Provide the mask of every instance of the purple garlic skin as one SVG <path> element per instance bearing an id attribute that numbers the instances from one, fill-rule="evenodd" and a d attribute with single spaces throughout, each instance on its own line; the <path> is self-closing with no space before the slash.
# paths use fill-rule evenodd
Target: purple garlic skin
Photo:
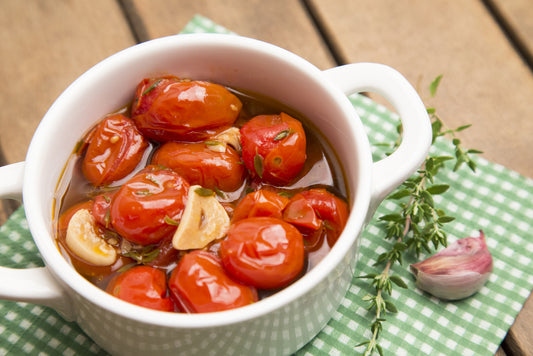
<path id="1" fill-rule="evenodd" d="M 481 289 L 489 277 L 493 267 L 492 257 L 485 243 L 485 235 L 481 229 L 479 237 L 468 237 L 458 240 L 436 254 L 423 261 L 411 265 L 410 268 L 416 279 L 415 283 L 418 288 L 444 300 L 458 300 L 471 296 Z"/>

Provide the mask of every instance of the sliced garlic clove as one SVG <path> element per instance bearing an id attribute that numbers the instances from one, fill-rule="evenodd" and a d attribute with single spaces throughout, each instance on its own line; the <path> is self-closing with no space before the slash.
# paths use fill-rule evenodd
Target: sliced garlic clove
<path id="1" fill-rule="evenodd" d="M 79 209 L 72 217 L 68 225 L 66 237 L 66 243 L 70 250 L 79 257 L 89 263 L 99 266 L 107 266 L 113 264 L 117 258 L 117 253 L 115 249 L 102 238 L 96 231 L 95 220 L 92 214 L 86 209 Z"/>
<path id="2" fill-rule="evenodd" d="M 215 136 L 215 140 L 220 141 L 229 145 L 233 147 L 236 151 L 240 153 L 241 151 L 241 146 L 240 142 L 241 138 L 239 129 L 235 127 L 231 127 Z"/>
<path id="3" fill-rule="evenodd" d="M 206 145 L 209 150 L 220 153 L 224 153 L 226 151 L 226 147 L 227 145 L 225 142 L 217 140 L 215 141 L 211 140 L 205 142 Z"/>
<path id="4" fill-rule="evenodd" d="M 209 243 L 217 239 L 224 237 L 229 228 L 230 222 L 229 217 L 224 208 L 218 201 L 214 194 L 205 197 L 205 189 L 198 185 L 194 185 L 189 188 L 188 199 L 179 225 L 173 237 L 173 248 L 180 250 L 199 249 L 203 248 Z"/>

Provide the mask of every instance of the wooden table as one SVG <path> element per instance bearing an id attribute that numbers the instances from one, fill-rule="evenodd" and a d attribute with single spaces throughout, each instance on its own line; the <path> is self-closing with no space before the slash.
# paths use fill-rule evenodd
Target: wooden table
<path id="1" fill-rule="evenodd" d="M 2 26 L 0 45 L 0 74 L 3 89 L 0 98 L 0 165 L 23 160 L 31 137 L 41 118 L 57 96 L 78 76 L 97 62 L 117 51 L 146 40 L 179 32 L 195 14 L 201 14 L 240 34 L 273 43 L 296 53 L 323 69 L 349 62 L 381 62 L 396 68 L 424 93 L 432 79 L 442 73 L 443 77 L 437 96 L 428 103 L 436 108 L 449 127 L 472 123 L 473 127 L 460 136 L 466 146 L 484 150 L 483 157 L 533 178 L 533 153 L 530 135 L 533 131 L 531 108 L 533 96 L 533 2 L 529 0 L 466 0 L 458 1 L 436 0 L 379 0 L 375 1 L 353 0 L 236 0 L 154 1 L 132 0 L 53 1 L 39 0 L 3 0 L 0 4 L 0 22 Z M 533 297 L 530 297 L 497 353 L 501 355 L 532 355 L 533 343 L 530 330 L 533 324 Z M 4 201 L 0 214 L 0 223 L 5 220 L 16 204 Z"/>

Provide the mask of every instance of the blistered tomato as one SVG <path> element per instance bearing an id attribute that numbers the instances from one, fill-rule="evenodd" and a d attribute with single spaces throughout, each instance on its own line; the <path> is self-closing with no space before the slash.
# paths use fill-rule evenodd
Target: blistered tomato
<path id="1" fill-rule="evenodd" d="M 167 289 L 166 276 L 164 272 L 154 267 L 139 265 L 125 271 L 112 279 L 106 289 L 107 292 L 123 300 L 136 305 L 152 309 L 163 311 L 174 311 L 174 305 L 171 299 L 167 295 Z"/>
<path id="2" fill-rule="evenodd" d="M 114 193 L 110 192 L 111 193 L 106 193 L 98 195 L 94 198 L 94 203 L 92 211 L 92 214 L 97 222 L 101 225 L 108 229 L 112 228 L 111 227 L 110 214 L 111 203 Z"/>
<path id="3" fill-rule="evenodd" d="M 328 244 L 332 247 L 342 232 L 348 218 L 348 210 L 346 202 L 333 194 L 323 189 L 309 189 L 293 196 L 283 212 L 283 219 L 300 228 L 311 236 L 311 230 L 317 230 L 323 227 L 323 230 L 327 237 Z"/>
<path id="4" fill-rule="evenodd" d="M 259 177 L 262 181 L 273 184 L 282 185 L 290 183 L 300 172 L 306 160 L 306 137 L 301 122 L 284 113 L 277 115 L 260 115 L 253 118 L 244 125 L 241 129 L 242 159 L 246 166 L 253 176 Z"/>
<path id="5" fill-rule="evenodd" d="M 261 189 L 254 192 L 247 194 L 238 204 L 233 213 L 232 222 L 236 222 L 243 219 L 251 217 L 269 217 L 282 218 L 282 212 L 289 201 L 288 198 L 271 191 L 263 189 Z"/>
<path id="6" fill-rule="evenodd" d="M 237 118 L 242 107 L 240 100 L 222 85 L 201 81 L 182 81 L 176 77 L 168 76 L 168 77 L 145 79 L 138 85 L 132 107 L 132 118 L 141 132 L 146 136 L 157 141 L 168 141 L 172 140 L 195 141 L 203 140 L 214 133 L 209 130 L 215 130 L 232 125 Z"/>
<path id="7" fill-rule="evenodd" d="M 125 183 L 115 195 L 112 202 L 110 213 L 111 223 L 114 229 L 124 238 L 134 243 L 145 245 L 157 243 L 166 236 L 173 233 L 176 228 L 175 223 L 180 221 L 187 199 L 189 186 L 188 182 L 175 172 L 154 166 L 148 166 Z"/>
<path id="8" fill-rule="evenodd" d="M 268 217 L 256 217 L 240 220 L 231 226 L 226 239 L 221 242 L 220 251 L 223 265 L 227 272 L 238 280 L 261 289 L 277 289 L 287 285 L 298 277 L 303 270 L 305 253 L 302 235 L 294 226 L 280 219 Z"/>
<path id="9" fill-rule="evenodd" d="M 234 191 L 242 185 L 245 177 L 245 169 L 241 162 L 239 154 L 234 149 L 229 146 L 223 147 L 223 152 L 215 151 L 209 140 L 208 142 L 194 143 L 168 142 L 159 147 L 152 158 L 152 164 L 157 165 L 161 165 L 170 168 L 180 174 L 192 185 L 196 184 L 211 189 L 218 189 L 229 192 Z"/>
<path id="10" fill-rule="evenodd" d="M 82 164 L 82 170 L 85 177 L 96 186 L 107 185 L 126 176 L 134 170 L 141 160 L 145 151 L 148 146 L 148 142 L 140 133 L 130 119 L 121 114 L 117 114 L 106 118 L 98 125 L 89 142 Z"/>
<path id="11" fill-rule="evenodd" d="M 229 277 L 224 270 L 218 257 L 212 253 L 200 250 L 195 250 L 185 255 L 180 261 L 178 265 L 171 275 L 168 283 L 171 294 L 179 308 L 184 312 L 195 313 L 201 313 L 221 311 L 232 309 L 248 305 L 257 301 L 257 294 L 256 289 L 242 284 Z"/>

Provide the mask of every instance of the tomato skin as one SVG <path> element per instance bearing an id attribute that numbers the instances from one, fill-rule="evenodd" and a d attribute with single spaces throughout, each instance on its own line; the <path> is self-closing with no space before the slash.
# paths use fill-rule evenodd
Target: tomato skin
<path id="1" fill-rule="evenodd" d="M 150 165 L 138 173 L 125 183 L 115 195 L 112 204 L 110 212 L 111 223 L 114 229 L 124 238 L 131 242 L 143 245 L 156 244 L 169 234 L 174 233 L 176 225 L 168 224 L 165 220 L 166 216 L 175 221 L 180 221 L 187 200 L 189 183 L 178 174 L 168 169 L 164 169 Z"/>
<path id="2" fill-rule="evenodd" d="M 259 216 L 269 217 L 282 218 L 282 212 L 289 201 L 289 199 L 274 192 L 265 189 L 261 189 L 248 194 L 239 202 L 233 213 L 232 220 L 233 223 L 246 218 L 253 217 L 261 217 Z"/>
<path id="3" fill-rule="evenodd" d="M 265 182 L 278 185 L 285 185 L 291 182 L 300 172 L 306 160 L 306 137 L 301 122 L 284 113 L 277 115 L 260 115 L 253 118 L 241 127 L 242 160 L 253 176 L 258 177 Z M 261 162 L 262 172 L 258 172 L 257 161 Z"/>
<path id="4" fill-rule="evenodd" d="M 135 126 L 132 120 L 121 114 L 117 114 L 108 117 L 99 124 L 90 139 L 82 164 L 82 171 L 84 175 L 93 185 L 98 186 L 107 185 L 115 181 L 125 177 L 132 172 L 141 160 L 145 151 L 149 145 L 148 141 L 142 136 Z"/>
<path id="5" fill-rule="evenodd" d="M 218 257 L 210 252 L 199 250 L 195 250 L 182 257 L 178 265 L 172 273 L 168 283 L 171 294 L 179 308 L 185 312 L 194 313 L 199 313 L 214 312 L 232 309 L 247 305 L 256 302 L 258 298 L 255 288 L 244 285 L 231 278 L 224 270 Z"/>
<path id="6" fill-rule="evenodd" d="M 166 77 L 145 79 L 138 84 L 132 108 L 132 118 L 141 132 L 146 136 L 157 141 L 168 141 L 172 140 L 185 141 L 199 141 L 208 137 L 213 133 L 208 131 L 222 127 L 231 126 L 237 118 L 242 106 L 241 101 L 226 88 L 217 84 L 201 81 L 181 81 L 178 77 L 168 76 Z"/>
<path id="7" fill-rule="evenodd" d="M 288 222 L 292 224 L 300 227 L 307 228 L 312 230 L 316 230 L 320 228 L 322 224 L 322 220 L 318 217 L 310 201 L 306 199 L 303 194 L 299 193 L 292 197 L 287 205 L 286 209 L 283 213 L 283 219 Z"/>
<path id="8" fill-rule="evenodd" d="M 97 195 L 94 199 L 94 204 L 92 210 L 92 214 L 97 222 L 101 225 L 107 229 L 111 229 L 110 212 L 112 201 L 114 195 L 114 191 L 113 193 L 108 193 Z"/>
<path id="9" fill-rule="evenodd" d="M 269 217 L 254 217 L 241 220 L 231 225 L 226 239 L 221 242 L 220 253 L 223 265 L 227 272 L 236 279 L 260 289 L 277 289 L 287 285 L 298 277 L 302 271 L 304 264 L 305 254 L 302 234 L 292 225 L 280 219 Z"/>
<path id="10" fill-rule="evenodd" d="M 283 216 L 285 220 L 298 227 L 305 232 L 305 229 L 316 230 L 322 227 L 327 237 L 328 244 L 332 247 L 342 232 L 348 218 L 348 208 L 346 202 L 333 194 L 321 188 L 317 188 L 304 191 L 292 197 L 285 210 Z M 309 208 L 313 209 L 310 212 Z"/>
<path id="11" fill-rule="evenodd" d="M 245 169 L 241 162 L 239 154 L 232 148 L 227 146 L 224 152 L 216 152 L 210 149 L 206 143 L 193 143 L 167 142 L 157 149 L 152 159 L 152 164 L 164 166 L 173 170 L 182 176 L 192 185 L 198 184 L 206 188 L 213 189 L 217 188 L 223 191 L 230 192 L 234 191 L 241 187 L 245 178 Z"/>
<path id="12" fill-rule="evenodd" d="M 174 305 L 172 299 L 166 296 L 167 290 L 166 276 L 164 272 L 158 269 L 148 266 L 140 265 L 131 268 L 113 278 L 107 286 L 106 291 L 118 298 L 133 304 L 151 309 L 163 311 L 174 311 Z"/>

